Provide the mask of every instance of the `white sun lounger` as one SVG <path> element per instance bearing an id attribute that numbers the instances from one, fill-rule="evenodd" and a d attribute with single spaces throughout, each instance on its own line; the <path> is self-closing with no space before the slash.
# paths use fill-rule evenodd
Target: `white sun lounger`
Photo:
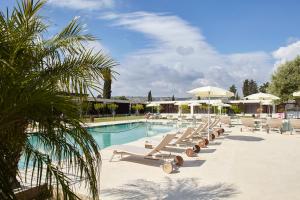
<path id="1" fill-rule="evenodd" d="M 157 146 L 152 149 L 148 149 L 143 147 L 138 147 L 131 145 L 120 145 L 116 147 L 110 160 L 111 162 L 114 157 L 114 156 L 118 154 L 122 156 L 125 155 L 129 155 L 138 156 L 142 157 L 146 159 L 163 160 L 164 164 L 162 165 L 163 171 L 167 173 L 171 173 L 174 170 L 175 166 L 182 166 L 183 162 L 183 160 L 181 156 L 172 156 L 174 157 L 174 161 L 170 162 L 166 162 L 166 158 L 167 159 L 171 158 L 171 153 L 166 156 L 160 152 L 163 148 L 167 146 L 174 138 L 176 134 L 167 134 L 161 141 Z"/>
<path id="2" fill-rule="evenodd" d="M 110 160 L 112 160 L 116 154 L 121 155 L 121 157 L 124 155 L 131 155 L 140 156 L 146 158 L 152 159 L 156 159 L 158 158 L 154 155 L 161 153 L 159 152 L 165 147 L 174 139 L 176 134 L 167 134 L 161 141 L 159 144 L 152 149 L 144 148 L 146 147 L 141 147 L 130 145 L 119 145 L 115 147 L 113 154 Z"/>

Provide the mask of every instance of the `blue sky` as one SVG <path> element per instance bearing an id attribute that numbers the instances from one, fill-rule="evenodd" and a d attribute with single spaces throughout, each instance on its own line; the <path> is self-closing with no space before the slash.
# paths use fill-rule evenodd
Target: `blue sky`
<path id="1" fill-rule="evenodd" d="M 215 0 L 191 0 L 187 1 L 177 0 L 49 0 L 42 13 L 52 25 L 49 34 L 53 34 L 59 30 L 75 16 L 80 16 L 80 21 L 85 24 L 87 31 L 95 35 L 101 40 L 90 45 L 96 48 L 103 49 L 121 64 L 115 69 L 120 73 L 113 85 L 113 95 L 146 95 L 150 89 L 155 96 L 187 96 L 186 91 L 195 87 L 206 85 L 212 85 L 227 88 L 232 84 L 236 84 L 239 88 L 245 78 L 255 79 L 259 84 L 269 80 L 271 74 L 279 64 L 294 58 L 300 51 L 300 28 L 298 24 L 300 20 L 300 14 L 298 10 L 300 2 L 295 0 L 278 1 L 264 0 L 229 0 L 225 1 Z M 15 4 L 13 0 L 2 0 L 0 6 L 1 10 L 7 6 L 11 8 Z"/>

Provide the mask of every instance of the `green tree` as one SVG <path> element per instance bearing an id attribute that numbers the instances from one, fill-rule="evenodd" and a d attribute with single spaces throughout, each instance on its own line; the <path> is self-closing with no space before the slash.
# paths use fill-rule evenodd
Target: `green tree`
<path id="1" fill-rule="evenodd" d="M 251 79 L 249 83 L 249 95 L 253 94 L 258 93 L 258 88 L 257 83 L 253 80 Z"/>
<path id="2" fill-rule="evenodd" d="M 136 111 L 136 114 L 140 114 L 138 113 L 145 108 L 144 107 L 142 104 L 136 104 L 132 106 L 132 109 Z"/>
<path id="3" fill-rule="evenodd" d="M 175 101 L 175 96 L 173 95 L 171 99 L 173 101 Z"/>
<path id="4" fill-rule="evenodd" d="M 95 109 L 98 113 L 100 116 L 100 111 L 105 109 L 105 104 L 101 103 L 98 103 L 94 104 L 94 107 Z"/>
<path id="5" fill-rule="evenodd" d="M 113 103 L 111 104 L 107 104 L 107 108 L 110 110 L 111 110 L 113 117 L 115 117 L 116 111 L 117 110 L 119 106 L 117 104 Z"/>
<path id="6" fill-rule="evenodd" d="M 112 76 L 111 69 L 107 68 L 108 69 L 102 70 L 103 80 L 104 78 L 103 91 L 103 98 L 105 99 L 109 99 L 111 98 L 111 94 L 112 90 L 111 92 Z"/>
<path id="7" fill-rule="evenodd" d="M 183 113 L 188 113 L 190 109 L 188 105 L 186 104 L 182 104 L 184 105 L 180 105 L 182 112 Z"/>
<path id="8" fill-rule="evenodd" d="M 229 91 L 233 93 L 235 96 L 234 96 L 229 99 L 236 99 L 237 89 L 235 85 L 233 84 L 234 85 L 230 86 Z"/>
<path id="9" fill-rule="evenodd" d="M 117 97 L 116 99 L 123 100 L 127 100 L 129 99 L 124 96 L 119 96 L 121 97 Z"/>
<path id="10" fill-rule="evenodd" d="M 245 97 L 247 96 L 250 95 L 249 84 L 249 80 L 247 79 L 245 80 L 244 80 L 242 88 L 244 98 Z"/>
<path id="11" fill-rule="evenodd" d="M 258 87 L 256 82 L 255 81 L 251 79 L 251 80 L 246 79 L 243 83 L 243 87 L 242 88 L 244 97 L 246 97 L 247 96 L 258 92 Z"/>
<path id="12" fill-rule="evenodd" d="M 237 105 L 233 105 L 232 104 L 231 109 L 235 114 L 240 114 L 241 112 L 241 110 L 239 106 Z"/>
<path id="13" fill-rule="evenodd" d="M 92 108 L 92 103 L 87 101 L 83 101 L 81 102 L 80 103 L 80 107 L 81 115 L 88 115 L 90 111 Z"/>
<path id="14" fill-rule="evenodd" d="M 265 82 L 267 83 L 263 83 L 259 88 L 259 92 L 266 93 L 267 93 L 267 90 L 269 86 L 269 82 Z"/>
<path id="15" fill-rule="evenodd" d="M 152 96 L 151 89 L 148 93 L 148 102 L 151 102 L 152 100 Z"/>
<path id="16" fill-rule="evenodd" d="M 47 31 L 49 26 L 39 14 L 46 1 L 23 0 L 10 12 L 6 10 L 0 13 L 0 133 L 0 199 L 16 199 L 13 191 L 19 184 L 16 177 L 19 173 L 18 165 L 22 155 L 25 160 L 24 169 L 31 168 L 33 172 L 26 178 L 36 180 L 38 185 L 45 183 L 51 192 L 51 185 L 56 184 L 63 194 L 64 199 L 77 199 L 71 188 L 70 180 L 62 169 L 66 167 L 85 182 L 94 200 L 99 198 L 98 181 L 100 170 L 101 158 L 97 143 L 81 124 L 80 113 L 80 105 L 81 97 L 102 82 L 102 70 L 110 69 L 116 65 L 114 61 L 100 52 L 96 53 L 86 47 L 87 41 L 95 41 L 94 37 L 83 32 L 83 28 L 77 19 L 72 20 L 61 32 L 50 37 Z M 28 127 L 35 128 L 34 132 L 28 131 Z M 32 145 L 32 137 L 36 142 Z"/>
<path id="17" fill-rule="evenodd" d="M 285 63 L 279 66 L 272 76 L 271 81 L 269 88 L 269 91 L 273 94 L 279 96 L 281 99 L 281 101 L 286 101 L 293 98 L 292 93 L 299 90 L 300 88 L 300 57 L 298 56 L 297 58 L 292 61 L 288 62 Z"/>
<path id="18" fill-rule="evenodd" d="M 159 113 L 163 110 L 163 106 L 160 105 L 158 106 L 153 107 L 155 112 Z"/>

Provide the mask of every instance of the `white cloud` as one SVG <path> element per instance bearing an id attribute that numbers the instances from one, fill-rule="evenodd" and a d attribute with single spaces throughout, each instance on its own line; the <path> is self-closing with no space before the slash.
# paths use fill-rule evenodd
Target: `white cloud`
<path id="1" fill-rule="evenodd" d="M 113 84 L 113 95 L 145 95 L 151 88 L 153 95 L 166 96 L 170 96 L 174 94 L 177 96 L 187 96 L 186 91 L 198 86 L 211 85 L 227 88 L 233 83 L 240 87 L 244 78 L 252 78 L 256 80 L 260 83 L 268 80 L 273 68 L 272 56 L 264 52 L 254 52 L 239 54 L 222 54 L 217 51 L 207 42 L 199 29 L 194 27 L 182 19 L 176 16 L 165 14 L 157 14 L 145 12 L 134 12 L 136 13 L 122 14 L 110 13 L 100 17 L 103 19 L 111 20 L 114 26 L 118 26 L 141 33 L 152 40 L 151 45 L 129 55 L 123 60 L 117 70 L 120 74 L 117 81 Z"/>
<path id="2" fill-rule="evenodd" d="M 95 10 L 107 8 L 112 8 L 114 5 L 114 0 L 49 0 L 48 3 L 53 6 L 55 6 L 72 9 L 77 10 L 81 10 L 86 9 L 91 10 Z"/>
<path id="3" fill-rule="evenodd" d="M 93 51 L 98 52 L 100 51 L 106 54 L 109 54 L 109 49 L 105 46 L 99 41 L 95 40 L 97 41 L 89 41 L 86 45 L 87 48 L 89 49 L 93 49 Z"/>
<path id="4" fill-rule="evenodd" d="M 299 54 L 300 56 L 300 40 L 289 45 L 284 47 L 280 47 L 280 48 L 273 52 L 273 55 L 276 60 L 275 67 L 288 61 L 290 61 L 297 57 Z"/>

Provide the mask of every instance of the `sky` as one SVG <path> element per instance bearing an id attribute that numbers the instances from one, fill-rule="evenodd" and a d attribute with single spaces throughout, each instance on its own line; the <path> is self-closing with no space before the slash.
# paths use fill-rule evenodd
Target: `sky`
<path id="1" fill-rule="evenodd" d="M 153 96 L 163 96 L 188 97 L 187 91 L 197 87 L 210 85 L 228 89 L 230 85 L 234 84 L 240 89 L 244 79 L 254 79 L 259 85 L 270 80 L 272 74 L 280 64 L 293 59 L 300 53 L 300 13 L 298 9 L 300 5 L 300 0 L 228 0 L 224 1 L 216 0 L 117 0 L 49 0 L 41 13 L 50 26 L 48 35 L 53 35 L 58 32 L 71 20 L 75 17 L 79 17 L 80 22 L 85 26 L 86 31 L 96 36 L 99 40 L 89 44 L 97 50 L 102 50 L 116 60 L 119 64 L 115 69 L 119 74 L 112 83 L 112 96 L 146 96 L 150 89 Z M 7 7 L 11 9 L 16 4 L 14 0 L 0 0 L 0 10 Z"/>

